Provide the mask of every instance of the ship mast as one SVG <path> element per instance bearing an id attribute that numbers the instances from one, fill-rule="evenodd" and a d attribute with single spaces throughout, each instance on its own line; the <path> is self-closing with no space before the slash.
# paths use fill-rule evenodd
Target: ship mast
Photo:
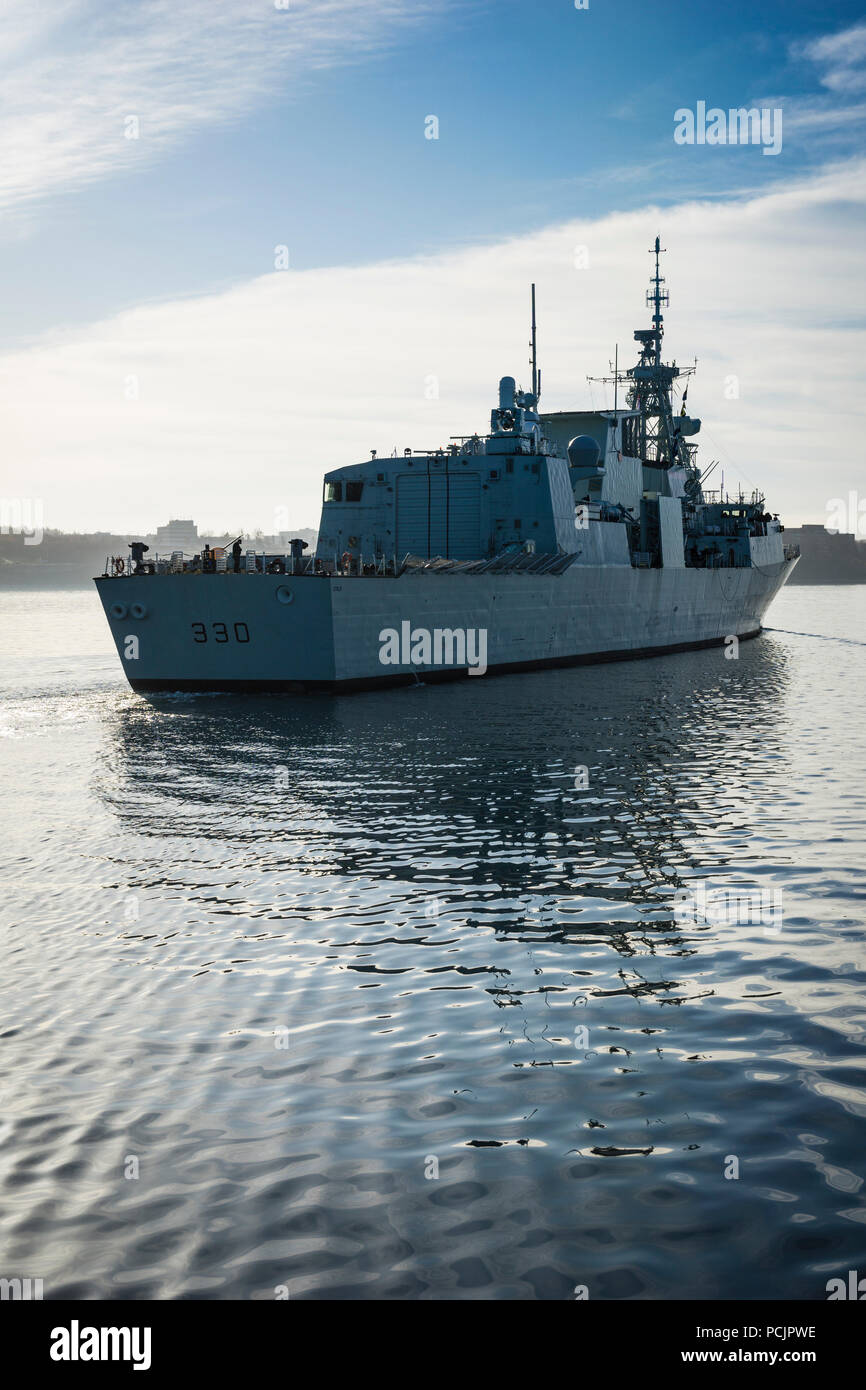
<path id="1" fill-rule="evenodd" d="M 536 307 L 535 283 L 532 283 L 531 290 L 531 345 L 532 392 L 537 404 L 540 396 L 540 375 L 537 365 Z"/>
<path id="2" fill-rule="evenodd" d="M 628 403 L 630 408 L 639 412 L 635 440 L 636 450 L 645 463 L 662 468 L 681 466 L 687 473 L 686 492 L 696 500 L 699 494 L 699 473 L 694 456 L 695 446 L 687 443 L 684 436 L 685 416 L 674 418 L 672 396 L 674 382 L 693 373 L 694 367 L 679 368 L 662 360 L 662 344 L 664 333 L 663 307 L 669 305 L 669 296 L 660 272 L 660 256 L 664 251 L 657 236 L 649 254 L 654 255 L 654 270 L 646 296 L 646 305 L 652 309 L 652 329 L 634 331 L 634 337 L 640 348 L 639 362 L 625 374 L 629 382 Z"/>
<path id="3" fill-rule="evenodd" d="M 663 336 L 663 316 L 661 312 L 661 306 L 669 304 L 669 296 L 667 291 L 660 288 L 666 281 L 659 274 L 659 257 L 667 248 L 660 248 L 660 237 L 656 236 L 654 247 L 649 253 L 655 255 L 655 274 L 651 279 L 652 289 L 647 292 L 647 305 L 654 308 L 653 321 L 655 336 L 655 354 L 654 359 L 656 367 L 661 365 L 661 344 Z"/>
<path id="4" fill-rule="evenodd" d="M 627 408 L 635 414 L 622 421 L 623 452 L 641 459 L 645 465 L 655 468 L 682 467 L 686 472 L 685 492 L 692 501 L 700 501 L 700 472 L 695 461 L 696 445 L 686 442 L 686 436 L 693 436 L 700 429 L 700 421 L 686 417 L 684 408 L 680 416 L 674 417 L 672 399 L 675 380 L 691 376 L 696 366 L 681 367 L 662 361 L 662 344 L 664 333 L 663 308 L 670 304 L 664 278 L 660 273 L 660 257 L 664 250 L 657 235 L 649 252 L 654 258 L 654 270 L 646 296 L 646 304 L 652 311 L 652 328 L 635 330 L 634 337 L 639 346 L 639 360 L 634 366 L 620 374 L 617 359 L 613 365 L 613 376 L 588 379 L 614 383 L 615 410 L 619 380 L 627 386 Z"/>

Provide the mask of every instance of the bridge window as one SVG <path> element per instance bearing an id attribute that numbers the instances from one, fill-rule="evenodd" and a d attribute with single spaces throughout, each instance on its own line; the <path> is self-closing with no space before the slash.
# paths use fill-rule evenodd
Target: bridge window
<path id="1" fill-rule="evenodd" d="M 328 482 L 325 486 L 325 502 L 338 501 L 342 501 L 343 493 L 342 484 L 341 480 L 336 482 Z"/>
<path id="2" fill-rule="evenodd" d="M 363 481 L 347 481 L 346 486 L 346 502 L 357 502 L 361 500 L 363 485 Z"/>

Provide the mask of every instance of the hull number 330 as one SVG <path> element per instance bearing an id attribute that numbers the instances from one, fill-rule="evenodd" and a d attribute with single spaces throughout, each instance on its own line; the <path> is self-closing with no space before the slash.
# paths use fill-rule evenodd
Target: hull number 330
<path id="1" fill-rule="evenodd" d="M 231 633 L 227 624 L 223 622 L 215 622 L 210 624 L 211 637 L 209 638 L 207 625 L 203 622 L 192 622 L 192 629 L 195 643 L 205 643 L 212 640 L 218 643 L 226 643 L 230 641 L 233 632 L 234 640 L 240 643 L 247 643 L 250 639 L 247 624 L 243 622 L 235 622 L 232 626 Z"/>

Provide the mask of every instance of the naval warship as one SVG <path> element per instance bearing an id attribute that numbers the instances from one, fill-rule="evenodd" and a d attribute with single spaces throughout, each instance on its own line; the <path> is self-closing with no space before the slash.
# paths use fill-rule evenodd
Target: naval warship
<path id="1" fill-rule="evenodd" d="M 799 548 L 785 544 L 782 524 L 759 492 L 733 497 L 703 487 L 715 464 L 701 471 L 695 440 L 702 422 L 686 412 L 689 378 L 695 369 L 662 361 L 663 310 L 668 304 L 657 237 L 647 305 L 652 325 L 634 332 L 637 362 L 627 369 L 613 368 L 614 409 L 541 412 L 534 287 L 532 291 L 531 390 L 523 391 L 512 376 L 502 376 L 488 433 L 452 437 L 448 446 L 366 461 L 326 473 L 316 552 L 307 556 L 303 540 L 286 540 L 284 555 L 242 548 L 240 538 L 229 552 L 204 547 L 200 555 L 149 556 L 143 542 L 130 543 L 131 557 L 110 557 L 95 583 L 128 681 L 135 691 L 346 690 L 663 654 L 755 637 L 764 613 L 797 562 Z"/>

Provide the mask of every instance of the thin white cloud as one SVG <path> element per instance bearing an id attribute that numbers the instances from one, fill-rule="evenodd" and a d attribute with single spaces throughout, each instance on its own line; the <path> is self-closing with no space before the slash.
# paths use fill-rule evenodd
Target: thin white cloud
<path id="1" fill-rule="evenodd" d="M 200 130 L 234 119 L 271 94 L 322 69 L 359 60 L 389 45 L 407 25 L 418 23 L 443 7 L 444 0 L 291 0 L 285 9 L 273 0 L 127 0 L 113 5 L 101 0 L 68 0 L 36 5 L 31 0 L 5 0 L 0 25 L 0 58 L 5 69 L 0 127 L 0 212 L 23 207 L 46 195 L 83 186 L 150 161 Z M 139 118 L 139 138 L 128 138 L 130 115 Z"/>
<path id="2" fill-rule="evenodd" d="M 666 347 L 682 364 L 697 353 L 699 366 L 688 405 L 704 419 L 703 462 L 720 456 L 728 484 L 762 485 L 772 506 L 793 521 L 824 518 L 827 499 L 862 488 L 862 364 L 864 357 L 866 165 L 858 161 L 758 195 L 572 221 L 493 245 L 362 267 L 275 272 L 219 294 L 133 310 L 0 358 L 0 450 L 5 461 L 4 495 L 43 498 L 46 525 L 146 530 L 174 515 L 191 515 L 212 526 L 272 526 L 279 507 L 287 507 L 289 525 L 317 524 L 323 471 L 393 448 L 438 446 L 454 434 L 484 430 L 500 374 L 511 373 L 527 383 L 528 283 L 537 281 L 545 407 L 556 410 L 602 403 L 605 387 L 587 386 L 586 375 L 604 372 L 618 342 L 621 363 L 633 352 L 632 330 L 644 325 L 649 245 L 658 230 L 668 251 L 664 268 L 671 294 Z M 588 248 L 589 268 L 574 268 L 577 247 Z"/>
<path id="3" fill-rule="evenodd" d="M 848 134 L 850 127 L 866 122 L 866 103 L 861 102 L 848 106 L 827 106 L 814 101 L 790 100 L 785 105 L 784 123 L 786 135 L 795 130 L 799 132 L 813 132 L 830 131 Z"/>
<path id="4" fill-rule="evenodd" d="M 827 35 L 795 47 L 795 53 L 809 59 L 819 67 L 821 84 L 841 96 L 866 91 L 866 23 L 859 23 L 835 34 Z"/>

